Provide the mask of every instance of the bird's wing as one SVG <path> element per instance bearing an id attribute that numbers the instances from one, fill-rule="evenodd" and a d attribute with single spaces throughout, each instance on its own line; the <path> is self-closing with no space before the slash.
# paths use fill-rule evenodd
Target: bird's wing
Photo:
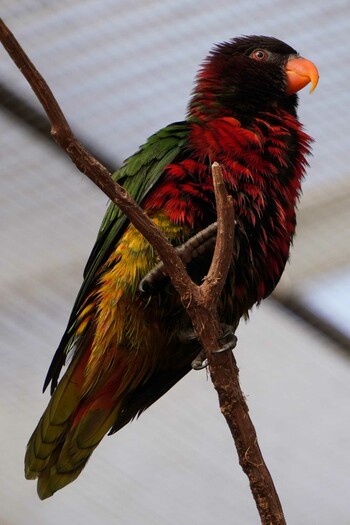
<path id="1" fill-rule="evenodd" d="M 188 124 L 184 122 L 178 122 L 165 127 L 150 137 L 144 145 L 132 156 L 128 158 L 120 169 L 114 173 L 113 178 L 127 190 L 139 205 L 161 176 L 165 167 L 179 157 L 186 147 L 188 135 Z M 51 381 L 51 391 L 55 389 L 61 369 L 65 362 L 68 353 L 74 341 L 77 316 L 85 300 L 95 284 L 99 271 L 120 238 L 129 221 L 120 209 L 115 204 L 110 203 L 100 228 L 96 241 L 86 265 L 83 275 L 84 279 L 78 294 L 65 332 L 54 356 L 44 383 L 44 391 Z"/>

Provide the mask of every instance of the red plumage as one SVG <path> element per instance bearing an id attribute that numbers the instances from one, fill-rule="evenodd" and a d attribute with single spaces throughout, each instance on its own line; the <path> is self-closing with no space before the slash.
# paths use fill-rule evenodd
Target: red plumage
<path id="1" fill-rule="evenodd" d="M 296 209 L 311 139 L 303 131 L 296 114 L 297 100 L 295 93 L 309 82 L 315 87 L 318 77 L 315 65 L 298 57 L 295 50 L 278 40 L 265 37 L 245 37 L 218 45 L 203 64 L 190 102 L 187 121 L 168 126 L 153 136 L 124 165 L 115 176 L 162 229 L 174 245 L 179 245 L 216 220 L 215 200 L 211 172 L 212 161 L 220 162 L 228 191 L 232 196 L 236 222 L 232 264 L 220 301 L 219 311 L 222 322 L 236 328 L 241 318 L 274 289 L 284 270 L 296 226 Z M 185 344 L 180 336 L 190 328 L 190 320 L 169 282 L 163 279 L 154 290 L 139 291 L 138 284 L 157 263 L 155 252 L 114 205 L 110 205 L 85 270 L 84 279 L 64 335 L 50 367 L 45 384 L 51 383 L 53 396 L 29 442 L 26 457 L 26 477 L 38 479 L 38 494 L 44 499 L 77 478 L 95 447 L 107 432 L 116 432 L 158 399 L 191 369 L 191 363 L 199 351 L 198 343 L 193 340 Z M 188 263 L 189 274 L 199 283 L 206 276 L 212 254 L 208 247 Z M 57 379 L 70 351 L 73 358 L 59 383 Z"/>

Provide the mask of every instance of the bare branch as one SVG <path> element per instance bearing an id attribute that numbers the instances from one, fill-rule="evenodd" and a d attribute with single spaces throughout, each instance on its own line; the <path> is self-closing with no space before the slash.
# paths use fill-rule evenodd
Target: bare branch
<path id="1" fill-rule="evenodd" d="M 217 241 L 215 247 L 212 263 L 202 288 L 202 293 L 209 296 L 213 305 L 217 304 L 224 285 L 226 280 L 233 254 L 234 222 L 234 210 L 231 197 L 226 192 L 221 166 L 215 161 L 212 166 L 212 170 L 217 212 Z"/>

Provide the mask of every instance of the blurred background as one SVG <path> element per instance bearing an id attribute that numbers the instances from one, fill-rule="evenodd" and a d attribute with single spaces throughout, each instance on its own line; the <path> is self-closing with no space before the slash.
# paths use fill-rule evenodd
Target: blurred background
<path id="1" fill-rule="evenodd" d="M 249 323 L 240 325 L 236 354 L 243 384 L 262 449 L 282 501 L 288 523 L 307 525 L 350 524 L 350 457 L 349 446 L 350 420 L 350 198 L 349 89 L 350 3 L 346 0 L 241 0 L 194 1 L 190 0 L 63 0 L 54 3 L 49 0 L 2 0 L 0 13 L 49 84 L 78 137 L 112 170 L 160 127 L 183 118 L 197 67 L 214 43 L 243 34 L 265 34 L 281 38 L 317 64 L 320 72 L 320 85 L 311 97 L 305 89 L 300 96 L 300 119 L 315 142 L 300 207 L 297 236 L 287 271 L 274 296 L 253 312 Z M 146 525 L 259 523 L 259 517 L 206 371 L 191 373 L 137 421 L 101 443 L 79 480 L 43 503 L 37 498 L 35 483 L 23 480 L 23 459 L 26 443 L 49 398 L 40 394 L 45 374 L 65 326 L 81 280 L 82 272 L 107 204 L 105 196 L 80 174 L 50 138 L 46 117 L 23 77 L 2 48 L 0 52 L 0 216 L 1 356 L 0 379 L 0 525 L 57 525 L 63 523 Z"/>

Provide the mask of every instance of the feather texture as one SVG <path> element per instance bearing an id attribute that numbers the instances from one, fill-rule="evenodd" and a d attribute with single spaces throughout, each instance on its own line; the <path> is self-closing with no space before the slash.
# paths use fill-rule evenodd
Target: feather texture
<path id="1" fill-rule="evenodd" d="M 153 135 L 123 166 L 114 176 L 146 211 L 174 245 L 179 245 L 216 220 L 215 202 L 210 166 L 215 160 L 221 164 L 227 189 L 232 196 L 236 222 L 232 264 L 219 306 L 222 321 L 236 328 L 242 316 L 246 317 L 250 308 L 268 295 L 278 283 L 288 258 L 296 222 L 295 213 L 311 139 L 303 131 L 296 114 L 297 96 L 288 94 L 287 62 L 297 56 L 295 50 L 278 40 L 265 37 L 245 37 L 217 46 L 202 66 L 189 106 L 187 121 L 171 124 Z M 191 362 L 200 350 L 196 341 L 186 344 L 180 341 L 179 334 L 190 327 L 190 320 L 171 284 L 167 280 L 155 294 L 147 295 L 139 291 L 138 284 L 159 261 L 153 249 L 114 204 L 110 204 L 84 272 L 84 278 L 65 332 L 51 364 L 44 387 L 51 383 L 52 397 L 28 444 L 25 461 L 27 479 L 38 478 L 38 493 L 41 498 L 47 498 L 78 476 L 95 448 L 107 432 L 114 433 L 150 406 L 191 369 Z M 209 250 L 188 264 L 189 273 L 196 282 L 201 282 L 207 272 L 212 254 Z M 57 381 L 69 354 L 71 358 L 62 379 Z"/>

